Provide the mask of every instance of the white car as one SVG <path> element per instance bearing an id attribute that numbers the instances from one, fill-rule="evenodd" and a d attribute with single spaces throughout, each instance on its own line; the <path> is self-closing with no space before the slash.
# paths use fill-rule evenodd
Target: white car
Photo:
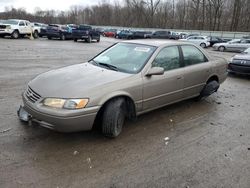
<path id="1" fill-rule="evenodd" d="M 210 42 L 208 41 L 208 37 L 206 36 L 191 36 L 185 39 L 178 39 L 182 41 L 187 41 L 193 43 L 202 47 L 202 48 L 206 48 L 206 47 L 210 46 Z"/>
<path id="2" fill-rule="evenodd" d="M 0 27 L 0 36 L 4 37 L 5 36 L 10 36 L 15 39 L 19 38 L 21 36 L 29 35 L 33 34 L 34 39 L 35 38 L 38 38 L 39 30 L 38 32 L 38 27 L 32 26 L 29 21 L 25 20 L 9 19 L 10 20 L 5 20 L 1 22 Z"/>

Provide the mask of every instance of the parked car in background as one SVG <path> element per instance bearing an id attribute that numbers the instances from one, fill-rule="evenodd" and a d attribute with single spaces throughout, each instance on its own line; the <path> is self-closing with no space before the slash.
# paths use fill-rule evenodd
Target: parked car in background
<path id="1" fill-rule="evenodd" d="M 64 25 L 54 24 L 49 24 L 46 29 L 46 33 L 43 35 L 45 36 L 50 40 L 54 38 L 60 39 L 61 40 L 72 39 L 72 33 L 70 28 Z"/>
<path id="2" fill-rule="evenodd" d="M 180 38 L 179 34 L 175 32 L 171 32 L 169 39 L 178 40 Z"/>
<path id="3" fill-rule="evenodd" d="M 176 32 L 176 33 L 179 37 L 179 39 L 182 39 L 187 38 L 188 33 L 184 32 Z"/>
<path id="4" fill-rule="evenodd" d="M 121 133 L 125 119 L 135 119 L 136 116 L 161 107 L 187 99 L 196 97 L 201 98 L 206 97 L 217 91 L 220 85 L 227 78 L 227 63 L 225 59 L 221 58 L 212 57 L 199 47 L 189 43 L 160 40 L 148 40 L 144 39 L 117 43 L 85 63 L 73 65 L 44 73 L 38 76 L 29 82 L 26 90 L 22 95 L 23 103 L 18 112 L 20 120 L 28 122 L 34 121 L 43 126 L 50 129 L 65 132 L 71 132 L 91 130 L 95 121 L 101 128 L 104 135 L 110 137 L 116 137 Z"/>
<path id="5" fill-rule="evenodd" d="M 239 74 L 250 75 L 250 48 L 248 48 L 240 54 L 233 56 L 229 62 L 228 67 L 228 72 L 231 73 L 235 73 Z"/>
<path id="6" fill-rule="evenodd" d="M 72 33 L 72 37 L 75 43 L 76 42 L 79 40 L 84 40 L 89 43 L 91 43 L 92 40 L 97 40 L 95 41 L 100 42 L 100 34 L 97 30 L 93 29 L 90 25 L 79 25 L 77 28 L 73 29 Z"/>
<path id="7" fill-rule="evenodd" d="M 203 48 L 209 47 L 210 46 L 210 42 L 209 42 L 207 37 L 205 36 L 193 36 L 189 37 L 185 39 L 178 39 L 182 41 L 187 41 L 193 43 L 202 47 Z"/>
<path id="8" fill-rule="evenodd" d="M 132 39 L 139 39 L 150 38 L 152 34 L 152 32 L 146 31 L 134 31 L 133 34 Z"/>
<path id="9" fill-rule="evenodd" d="M 197 33 L 193 33 L 191 34 L 187 34 L 185 38 L 188 38 L 194 36 L 201 36 L 201 35 Z"/>
<path id="10" fill-rule="evenodd" d="M 103 35 L 104 31 L 104 29 L 102 28 L 95 28 L 96 31 L 99 32 L 100 35 Z"/>
<path id="11" fill-rule="evenodd" d="M 212 46 L 217 43 L 223 43 L 228 41 L 219 37 L 209 36 L 207 37 L 209 42 L 210 42 L 210 46 Z"/>
<path id="12" fill-rule="evenodd" d="M 163 30 L 161 31 L 155 31 L 151 36 L 151 38 L 156 39 L 170 39 L 171 33 L 171 31 L 167 31 Z"/>
<path id="13" fill-rule="evenodd" d="M 225 43 L 218 43 L 213 45 L 213 48 L 216 50 L 224 52 L 222 51 L 228 51 L 241 52 L 245 50 L 250 47 L 250 39 L 234 39 L 230 41 Z"/>
<path id="14" fill-rule="evenodd" d="M 46 27 L 49 25 L 46 24 L 34 22 L 31 23 L 32 27 L 37 27 L 38 33 L 34 33 L 34 35 L 38 34 L 38 36 L 34 36 L 34 38 L 37 38 L 39 35 L 39 37 L 43 37 L 43 30 L 41 29 L 45 29 L 46 31 Z"/>
<path id="15" fill-rule="evenodd" d="M 133 37 L 133 32 L 129 30 L 121 30 L 116 36 L 116 38 L 123 39 L 132 39 Z"/>
<path id="16" fill-rule="evenodd" d="M 117 29 L 106 29 L 108 30 L 104 30 L 103 35 L 103 36 L 108 37 L 115 37 L 116 35 Z"/>
<path id="17" fill-rule="evenodd" d="M 1 24 L 0 25 L 0 36 L 4 37 L 5 36 L 10 36 L 15 39 L 19 38 L 20 37 L 24 37 L 25 35 L 29 35 L 33 34 L 34 38 L 37 38 L 38 36 L 38 32 L 39 28 L 35 26 L 32 27 L 31 23 L 30 22 L 26 20 L 9 19 L 7 20 L 3 20 Z"/>

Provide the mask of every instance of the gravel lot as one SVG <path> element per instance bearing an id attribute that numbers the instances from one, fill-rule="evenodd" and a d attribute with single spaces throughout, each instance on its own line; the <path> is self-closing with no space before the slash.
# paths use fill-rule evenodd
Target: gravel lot
<path id="1" fill-rule="evenodd" d="M 16 112 L 21 102 L 21 94 L 29 80 L 38 74 L 55 68 L 83 62 L 117 41 L 116 39 L 102 38 L 100 43 L 90 43 L 78 42 L 40 39 L 36 40 L 20 39 L 21 40 L 0 39 L 0 160 L 0 188 L 11 187 L 47 187 L 63 188 L 72 187 L 154 187 L 186 188 L 201 187 L 250 188 L 250 118 L 249 114 L 250 108 L 250 81 L 249 77 L 230 76 L 221 86 L 218 92 L 205 100 L 198 102 L 191 100 L 178 103 L 140 116 L 136 122 L 127 122 L 121 135 L 115 139 L 104 138 L 98 131 L 83 132 L 71 134 L 65 134 L 54 132 L 38 126 L 26 126 L 20 123 L 17 117 Z M 215 52 L 208 49 L 209 53 L 218 54 L 228 59 L 235 54 L 227 53 Z M 164 142 L 164 137 L 169 137 L 168 145 Z"/>

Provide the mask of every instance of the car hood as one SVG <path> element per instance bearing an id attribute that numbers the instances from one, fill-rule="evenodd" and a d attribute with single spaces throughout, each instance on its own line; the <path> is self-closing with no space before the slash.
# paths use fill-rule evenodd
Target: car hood
<path id="1" fill-rule="evenodd" d="M 50 71 L 39 75 L 31 81 L 28 84 L 31 89 L 43 97 L 47 97 L 70 98 L 76 98 L 89 97 L 91 91 L 100 89 L 105 86 L 105 85 L 115 81 L 121 80 L 128 77 L 132 76 L 131 74 L 113 71 L 93 65 L 89 63 L 84 63 L 82 64 L 74 65 Z"/>
<path id="2" fill-rule="evenodd" d="M 246 60 L 250 60 L 250 54 L 237 54 L 239 55 L 235 55 L 233 58 L 233 59 Z"/>

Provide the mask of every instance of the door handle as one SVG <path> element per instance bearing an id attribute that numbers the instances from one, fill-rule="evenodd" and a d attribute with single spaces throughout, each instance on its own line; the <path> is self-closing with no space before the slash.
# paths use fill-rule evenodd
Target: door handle
<path id="1" fill-rule="evenodd" d="M 177 77 L 177 81 L 178 80 L 182 79 L 181 75 L 180 77 Z"/>

